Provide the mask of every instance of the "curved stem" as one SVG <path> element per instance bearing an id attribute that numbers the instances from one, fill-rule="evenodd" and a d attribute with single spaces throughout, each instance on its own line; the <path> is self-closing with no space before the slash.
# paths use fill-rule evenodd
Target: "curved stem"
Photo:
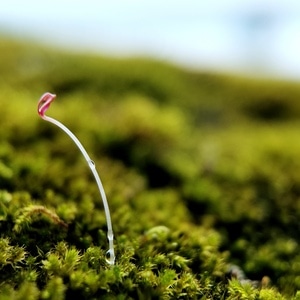
<path id="1" fill-rule="evenodd" d="M 45 120 L 54 124 L 63 130 L 74 142 L 78 147 L 88 164 L 93 174 L 97 184 L 101 198 L 102 198 L 106 219 L 107 225 L 107 236 L 109 243 L 109 250 L 106 252 L 110 255 L 107 261 L 110 265 L 114 265 L 115 261 L 115 257 L 113 239 L 113 232 L 110 212 L 105 192 L 101 181 L 97 171 L 95 165 L 94 161 L 90 158 L 87 152 L 81 143 L 75 135 L 64 125 L 60 122 L 53 118 L 45 115 L 46 110 L 48 109 L 51 103 L 55 99 L 55 95 L 49 93 L 45 93 L 41 98 L 39 102 L 38 108 L 38 112 L 41 117 Z"/>

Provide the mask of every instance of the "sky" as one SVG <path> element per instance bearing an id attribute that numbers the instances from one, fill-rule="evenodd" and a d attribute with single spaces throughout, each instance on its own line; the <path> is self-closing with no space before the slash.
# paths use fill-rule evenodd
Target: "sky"
<path id="1" fill-rule="evenodd" d="M 300 79 L 300 0 L 294 0 L 177 0 L 112 0 L 108 1 L 96 0 L 54 0 L 50 1 L 22 0 L 11 0 L 0 3 L 0 32 L 13 35 L 43 43 L 52 47 L 59 47 L 76 51 L 86 51 L 103 54 L 123 56 L 134 55 L 143 55 L 170 61 L 182 65 L 199 69 L 205 69 L 223 71 L 246 72 L 251 74 Z"/>

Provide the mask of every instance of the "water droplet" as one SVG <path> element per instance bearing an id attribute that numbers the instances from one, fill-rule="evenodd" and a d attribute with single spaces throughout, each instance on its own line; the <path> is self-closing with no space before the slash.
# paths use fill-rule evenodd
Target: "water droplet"
<path id="1" fill-rule="evenodd" d="M 106 262 L 110 265 L 114 264 L 114 263 L 111 259 L 111 252 L 109 249 L 106 253 Z"/>
<path id="2" fill-rule="evenodd" d="M 93 160 L 89 160 L 89 166 L 93 168 L 95 168 L 95 164 Z"/>

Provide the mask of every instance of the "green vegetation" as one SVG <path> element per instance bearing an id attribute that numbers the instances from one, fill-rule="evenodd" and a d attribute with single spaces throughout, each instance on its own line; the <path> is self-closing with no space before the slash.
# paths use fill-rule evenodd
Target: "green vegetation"
<path id="1" fill-rule="evenodd" d="M 200 73 L 145 59 L 116 59 L 65 53 L 2 39 L 0 45 L 0 111 L 1 115 L 0 138 L 0 299 L 9 299 L 115 299 L 300 299 L 300 249 L 299 245 L 300 217 L 300 83 L 244 78 L 223 74 Z M 79 138 L 96 164 L 106 192 L 112 216 L 116 250 L 116 264 L 110 267 L 106 262 L 106 223 L 101 199 L 91 173 L 74 143 L 55 126 L 40 119 L 37 113 L 37 100 L 46 91 L 58 94 L 50 115 L 65 123 Z"/>

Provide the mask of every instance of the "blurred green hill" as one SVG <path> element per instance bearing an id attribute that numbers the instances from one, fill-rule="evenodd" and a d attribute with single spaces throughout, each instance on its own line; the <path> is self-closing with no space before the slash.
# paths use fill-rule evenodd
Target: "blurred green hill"
<path id="1" fill-rule="evenodd" d="M 5 300 L 15 296 L 30 295 L 31 299 L 70 299 L 75 295 L 84 299 L 196 299 L 300 299 L 300 260 L 299 242 L 300 192 L 300 83 L 276 80 L 248 78 L 229 74 L 210 73 L 185 69 L 159 61 L 142 58 L 110 58 L 86 54 L 70 53 L 1 38 L 0 43 L 0 110 L 1 116 L 0 139 L 0 250 L 0 294 Z M 58 94 L 48 113 L 69 127 L 79 138 L 95 161 L 106 191 L 111 211 L 116 241 L 117 265 L 111 269 L 105 265 L 106 229 L 102 203 L 88 168 L 71 140 L 53 125 L 41 120 L 36 112 L 38 98 L 46 91 Z M 48 210 L 68 225 L 68 230 L 59 227 Z M 237 266 L 244 278 L 231 271 L 232 266 Z"/>

